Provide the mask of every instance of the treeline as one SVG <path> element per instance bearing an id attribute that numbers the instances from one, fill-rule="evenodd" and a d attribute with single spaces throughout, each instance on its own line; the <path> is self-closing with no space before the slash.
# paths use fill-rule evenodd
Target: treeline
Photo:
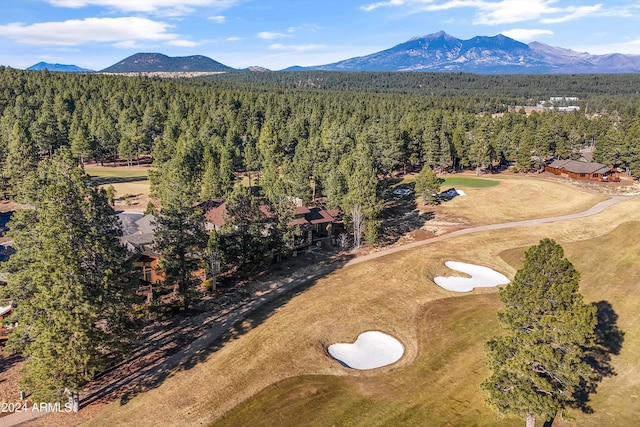
<path id="1" fill-rule="evenodd" d="M 417 94 L 425 96 L 454 97 L 466 97 L 480 99 L 491 104 L 495 108 L 504 108 L 516 105 L 524 105 L 558 96 L 571 96 L 580 98 L 579 104 L 585 109 L 616 111 L 628 114 L 638 113 L 640 74 L 587 74 L 565 75 L 553 74 L 531 75 L 514 74 L 510 75 L 490 75 L 463 73 L 376 72 L 290 71 L 292 72 L 254 72 L 228 73 L 202 78 L 205 82 L 230 82 L 241 85 L 267 88 L 272 90 L 276 88 L 297 88 L 406 94 Z"/>
<path id="2" fill-rule="evenodd" d="M 225 198 L 232 191 L 237 172 L 244 171 L 259 175 L 263 194 L 272 200 L 286 195 L 309 203 L 314 193 L 325 195 L 328 206 L 346 208 L 350 184 L 357 164 L 366 168 L 369 175 L 383 177 L 400 168 L 410 169 L 423 164 L 442 169 L 486 168 L 512 163 L 520 170 L 537 169 L 542 159 L 576 157 L 580 148 L 594 144 L 596 160 L 626 168 L 631 174 L 640 175 L 640 121 L 637 116 L 608 111 L 589 118 L 580 113 L 536 113 L 528 115 L 512 111 L 496 117 L 488 113 L 499 110 L 509 100 L 464 96 L 450 97 L 328 89 L 290 88 L 285 85 L 263 86 L 213 80 L 171 80 L 18 71 L 7 68 L 0 70 L 0 157 L 4 190 L 9 197 L 19 196 L 21 184 L 41 159 L 65 145 L 82 161 L 89 159 L 103 163 L 119 157 L 132 163 L 143 154 L 152 154 L 155 168 L 151 176 L 153 191 L 161 197 L 164 165 L 175 159 L 185 163 L 174 167 L 185 169 L 198 188 L 200 200 Z M 464 80 L 497 79 L 493 76 L 449 75 L 442 77 L 421 74 L 418 78 L 462 84 Z M 355 79 L 416 79 L 413 74 L 363 74 L 359 77 L 343 74 L 348 81 Z M 525 82 L 525 76 L 503 76 L 504 80 Z M 577 76 L 551 76 L 552 80 L 572 80 Z M 341 74 L 320 73 L 321 78 L 337 78 Z M 543 80 L 549 76 L 530 76 L 531 81 Z M 621 102 L 630 98 L 611 96 Z"/>
<path id="3" fill-rule="evenodd" d="M 413 85 L 418 81 L 469 89 L 485 85 L 487 90 L 522 85 L 524 92 L 548 82 L 562 82 L 566 88 L 591 84 L 596 93 L 600 87 L 622 87 L 634 81 L 634 76 L 497 76 L 370 73 L 231 73 L 227 76 L 201 80 L 163 80 L 155 78 L 132 78 L 88 74 L 80 75 L 22 71 L 0 68 L 0 161 L 4 195 L 20 198 L 22 184 L 35 169 L 39 160 L 66 146 L 82 162 L 89 159 L 101 163 L 120 158 L 132 164 L 142 155 L 152 155 L 154 168 L 150 176 L 154 194 L 165 200 L 167 174 L 186 173 L 198 201 L 228 198 L 240 172 L 259 177 L 259 194 L 276 206 L 284 199 L 299 199 L 303 204 L 322 193 L 329 208 L 340 207 L 345 214 L 353 210 L 354 196 L 367 205 L 363 228 L 372 242 L 376 240 L 380 178 L 390 176 L 396 169 L 417 170 L 424 165 L 438 170 L 489 169 L 506 164 L 523 171 L 540 169 L 542 160 L 576 158 L 583 147 L 595 146 L 594 160 L 624 168 L 633 175 L 640 176 L 640 120 L 637 115 L 607 110 L 594 114 L 545 112 L 526 115 L 520 110 L 491 114 L 519 101 L 502 92 L 493 97 L 471 96 L 448 96 L 335 89 L 341 77 L 347 83 L 371 81 L 373 86 Z M 302 75 L 334 82 L 326 89 L 290 86 L 276 79 L 290 80 Z M 610 103 L 630 103 L 635 107 L 635 96 L 611 94 Z"/>
<path id="4" fill-rule="evenodd" d="M 536 169 L 536 159 L 575 157 L 581 147 L 596 145 L 596 160 L 622 167 L 636 175 L 640 174 L 638 142 L 640 125 L 637 115 L 607 110 L 588 119 L 584 114 L 535 113 L 529 116 L 509 111 L 499 118 L 490 115 L 519 99 L 493 98 L 387 93 L 348 90 L 293 88 L 278 84 L 267 86 L 234 83 L 238 73 L 212 81 L 166 81 L 158 79 L 31 72 L 2 68 L 0 72 L 0 157 L 4 187 L 8 195 L 16 195 L 27 171 L 34 170 L 39 159 L 66 145 L 79 159 L 105 162 L 119 157 L 132 163 L 142 154 L 152 154 L 158 169 L 178 152 L 189 161 L 193 172 L 203 184 L 202 199 L 223 197 L 233 187 L 234 171 L 260 171 L 262 188 L 268 193 L 278 177 L 290 195 L 309 201 L 313 188 L 329 197 L 329 203 L 335 205 L 345 192 L 346 172 L 353 153 L 365 153 L 378 176 L 387 176 L 395 169 L 425 164 L 443 168 L 490 167 L 499 162 L 515 162 L 518 169 Z M 498 80 L 498 76 L 447 75 L 437 78 L 432 75 L 320 73 L 321 78 L 374 79 L 431 79 L 451 79 L 452 86 L 484 79 Z M 581 81 L 585 85 L 592 79 L 602 78 L 605 82 L 617 81 L 622 88 L 633 76 L 527 76 L 531 81 Z M 611 103 L 635 102 L 635 97 L 612 94 Z M 526 82 L 526 76 L 500 76 L 504 80 Z M 287 79 L 290 73 L 275 73 Z M 264 76 L 270 73 L 245 73 Z"/>

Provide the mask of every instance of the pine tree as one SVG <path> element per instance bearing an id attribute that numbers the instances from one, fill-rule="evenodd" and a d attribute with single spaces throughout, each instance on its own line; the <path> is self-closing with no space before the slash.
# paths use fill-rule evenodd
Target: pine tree
<path id="1" fill-rule="evenodd" d="M 10 191 L 14 196 L 20 193 L 23 182 L 29 173 L 36 169 L 38 161 L 38 154 L 35 145 L 29 140 L 27 132 L 20 123 L 16 120 L 10 135 L 7 146 L 7 154 L 2 172 L 8 182 Z"/>
<path id="2" fill-rule="evenodd" d="M 78 395 L 82 386 L 105 365 L 107 359 L 121 351 L 131 332 L 126 332 L 128 327 L 128 312 L 135 290 L 125 248 L 118 242 L 121 235 L 119 223 L 107 201 L 103 191 L 87 186 L 89 179 L 67 149 L 60 149 L 51 161 L 47 160 L 39 168 L 39 174 L 45 178 L 34 210 L 18 212 L 11 221 L 11 235 L 17 251 L 4 266 L 9 276 L 8 285 L 3 293 L 17 305 L 12 318 L 18 325 L 7 342 L 7 350 L 29 356 L 20 385 L 31 394 L 34 402 L 60 402 L 69 399 L 73 409 L 78 410 Z"/>
<path id="3" fill-rule="evenodd" d="M 377 237 L 377 233 L 380 223 L 377 219 L 378 215 L 382 209 L 382 204 L 377 193 L 377 189 L 378 179 L 374 168 L 371 161 L 365 152 L 363 147 L 359 146 L 355 151 L 359 154 L 347 179 L 348 190 L 342 201 L 342 207 L 349 219 L 353 227 L 354 241 L 354 247 L 361 247 L 363 235 L 367 232 L 367 239 L 370 243 L 374 243 Z"/>
<path id="4" fill-rule="evenodd" d="M 513 281 L 499 292 L 506 309 L 498 314 L 499 319 L 506 329 L 506 334 L 491 339 L 486 345 L 490 367 L 493 373 L 481 386 L 489 393 L 487 403 L 500 413 L 527 417 L 527 427 L 535 425 L 535 416 L 552 419 L 573 401 L 574 393 L 583 381 L 593 376 L 589 366 L 584 360 L 584 348 L 592 346 L 595 336 L 596 318 L 594 306 L 585 304 L 579 290 L 579 273 L 565 257 L 561 246 L 551 239 L 545 239 L 525 252 L 524 267 L 517 272 Z"/>
<path id="5" fill-rule="evenodd" d="M 431 168 L 429 164 L 425 164 L 419 174 L 417 175 L 415 183 L 415 190 L 418 195 L 422 197 L 423 205 L 426 205 L 433 202 L 436 196 L 440 191 L 441 184 L 443 180 L 437 176 Z"/>
<path id="6" fill-rule="evenodd" d="M 162 208 L 157 218 L 155 234 L 155 241 L 157 249 L 161 255 L 160 266 L 165 275 L 164 279 L 167 284 L 173 285 L 175 295 L 182 298 L 184 309 L 188 308 L 193 297 L 196 286 L 201 282 L 195 273 L 202 268 L 204 251 L 208 239 L 204 231 L 204 219 L 202 211 L 195 206 L 199 185 L 194 178 L 194 173 L 181 157 L 176 157 L 164 166 L 162 178 L 161 197 Z"/>

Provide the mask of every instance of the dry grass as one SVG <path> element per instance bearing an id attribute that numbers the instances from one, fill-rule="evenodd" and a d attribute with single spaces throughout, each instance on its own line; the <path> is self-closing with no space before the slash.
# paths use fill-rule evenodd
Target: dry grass
<path id="1" fill-rule="evenodd" d="M 468 196 L 457 197 L 448 202 L 442 204 L 441 214 L 458 218 L 459 222 L 477 224 L 491 224 L 530 219 L 534 218 L 555 216 L 584 211 L 595 204 L 608 198 L 604 195 L 575 189 L 566 184 L 540 179 L 525 178 L 510 176 L 492 176 L 491 180 L 499 181 L 501 185 L 485 188 L 461 187 Z"/>
<path id="2" fill-rule="evenodd" d="M 582 289 L 588 301 L 608 300 L 613 307 L 626 334 L 622 352 L 612 360 L 618 375 L 604 380 L 593 398 L 594 415 L 573 414 L 580 425 L 628 425 L 640 415 L 637 353 L 640 349 L 640 336 L 632 326 L 640 321 L 640 302 L 635 281 L 640 275 L 640 224 L 628 221 L 640 221 L 640 200 L 630 200 L 591 217 L 524 228 L 467 235 L 391 255 L 336 271 L 293 298 L 263 308 L 230 331 L 220 344 L 190 369 L 175 372 L 160 385 L 121 405 L 113 402 L 97 415 L 90 425 L 156 425 L 161 415 L 163 425 L 198 425 L 216 422 L 231 425 L 371 425 L 507 425 L 520 424 L 520 420 L 498 420 L 483 404 L 484 395 L 477 386 L 488 374 L 481 345 L 498 330 L 495 312 L 501 306 L 495 289 L 481 289 L 469 294 L 455 294 L 436 287 L 430 279 L 436 275 L 450 274 L 442 263 L 449 259 L 477 263 L 494 268 L 513 277 L 522 249 L 537 243 L 541 238 L 552 237 L 565 246 L 567 254 L 582 273 Z M 595 204 L 599 196 L 552 188 L 544 183 L 524 181 L 531 210 L 522 209 L 525 198 L 512 208 L 494 200 L 493 209 L 509 213 L 477 213 L 470 198 L 485 199 L 484 210 L 490 207 L 488 192 L 494 189 L 522 189 L 523 180 L 507 179 L 500 186 L 479 190 L 477 197 L 455 198 L 457 209 L 469 209 L 466 216 L 489 221 L 503 215 L 548 216 L 558 214 L 563 201 L 585 207 Z M 332 343 L 353 341 L 360 332 L 378 329 L 400 338 L 407 350 L 401 361 L 391 366 L 361 373 L 343 367 L 326 355 L 326 346 Z M 553 425 L 565 425 L 560 419 Z"/>
<path id="3" fill-rule="evenodd" d="M 102 188 L 113 186 L 116 192 L 114 209 L 119 210 L 139 212 L 144 211 L 150 201 L 159 206 L 158 201 L 149 197 L 150 189 L 150 183 L 148 179 L 148 175 L 150 168 L 148 165 L 136 166 L 102 166 L 91 164 L 85 166 L 85 172 L 92 176 L 92 180 Z"/>

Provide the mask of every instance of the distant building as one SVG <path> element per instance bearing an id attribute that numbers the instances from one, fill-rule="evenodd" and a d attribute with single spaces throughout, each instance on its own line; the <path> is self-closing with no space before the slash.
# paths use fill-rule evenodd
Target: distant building
<path id="1" fill-rule="evenodd" d="M 550 97 L 549 100 L 551 102 L 575 102 L 579 100 L 579 98 L 577 97 Z"/>
<path id="2" fill-rule="evenodd" d="M 600 163 L 592 162 L 586 162 L 571 160 L 556 160 L 545 167 L 545 171 L 560 176 L 577 180 L 603 182 L 617 182 L 621 180 L 616 169 L 612 168 Z"/>

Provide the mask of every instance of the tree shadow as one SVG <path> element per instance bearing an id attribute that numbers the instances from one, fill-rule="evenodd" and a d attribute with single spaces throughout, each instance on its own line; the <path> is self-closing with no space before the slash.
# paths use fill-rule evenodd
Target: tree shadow
<path id="1" fill-rule="evenodd" d="M 413 231 L 423 228 L 428 221 L 434 218 L 434 211 L 424 212 L 416 208 L 415 183 L 412 182 L 388 188 L 383 192 L 384 204 L 384 208 L 380 216 L 382 223 L 382 232 L 378 242 L 380 246 L 388 246 L 397 242 L 404 236 Z M 407 193 L 400 193 L 396 190 L 403 190 Z"/>
<path id="2" fill-rule="evenodd" d="M 121 177 L 97 177 L 93 176 L 91 180 L 92 185 L 97 186 L 112 184 L 126 183 L 133 182 L 147 181 L 149 177 L 145 176 Z"/>
<path id="3" fill-rule="evenodd" d="M 187 370 L 204 361 L 231 341 L 236 340 L 268 319 L 290 300 L 313 286 L 318 279 L 343 266 L 352 256 L 344 256 L 325 260 L 313 268 L 305 269 L 282 280 L 293 285 L 276 288 L 259 296 L 242 291 L 229 305 L 218 310 L 205 309 L 196 306 L 187 311 L 181 311 L 173 320 L 170 328 L 169 321 L 165 322 L 165 326 L 142 335 L 141 340 L 144 344 L 127 359 L 111 369 L 97 376 L 94 380 L 84 391 L 81 402 L 83 408 L 95 402 L 107 402 L 118 400 L 122 406 L 141 393 L 159 387 L 165 380 L 179 371 Z"/>
<path id="4" fill-rule="evenodd" d="M 598 384 L 606 377 L 611 377 L 617 375 L 611 362 L 611 357 L 620 353 L 624 339 L 624 331 L 620 330 L 617 324 L 618 316 L 611 305 L 607 300 L 591 303 L 596 307 L 597 325 L 595 332 L 595 342 L 593 346 L 585 349 L 585 360 L 591 368 L 593 373 L 593 377 L 583 381 L 574 394 L 575 403 L 574 406 L 585 413 L 594 413 L 593 409 L 589 404 L 589 396 L 596 393 Z"/>

